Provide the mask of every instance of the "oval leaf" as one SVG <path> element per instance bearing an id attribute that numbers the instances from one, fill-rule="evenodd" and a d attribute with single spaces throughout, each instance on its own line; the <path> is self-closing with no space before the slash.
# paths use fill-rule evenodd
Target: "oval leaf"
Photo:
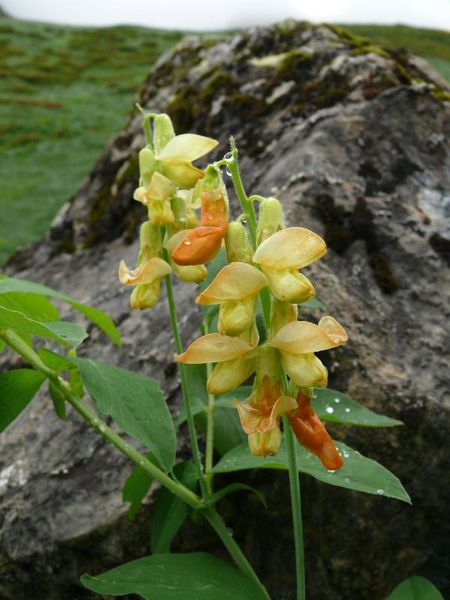
<path id="1" fill-rule="evenodd" d="M 344 466 L 336 471 L 327 471 L 322 465 L 319 459 L 300 446 L 297 446 L 297 459 L 299 471 L 308 474 L 325 483 L 357 491 L 393 498 L 411 503 L 410 497 L 396 476 L 377 462 L 364 456 L 342 443 L 336 441 L 336 446 L 344 460 Z M 211 471 L 218 473 L 229 472 L 253 468 L 288 469 L 288 457 L 284 443 L 276 457 L 268 457 L 264 458 L 253 456 L 246 445 L 237 446 L 222 458 Z"/>
<path id="2" fill-rule="evenodd" d="M 443 596 L 433 584 L 423 577 L 415 576 L 407 579 L 397 586 L 387 599 L 388 600 L 444 600 Z"/>
<path id="3" fill-rule="evenodd" d="M 53 304 L 44 296 L 28 293 L 11 292 L 9 293 L 0 294 L 0 307 L 3 307 L 21 312 L 27 316 L 39 321 L 54 321 L 59 319 L 59 312 Z"/>
<path id="4" fill-rule="evenodd" d="M 313 395 L 313 405 L 316 412 L 320 418 L 327 421 L 360 426 L 375 427 L 390 427 L 404 425 L 401 421 L 373 412 L 352 399 L 349 395 L 327 388 L 321 389 L 315 388 Z"/>
<path id="5" fill-rule="evenodd" d="M 66 295 L 40 284 L 25 280 L 5 277 L 0 280 L 0 294 L 12 292 L 28 293 L 37 294 L 43 296 L 52 297 L 67 303 L 83 314 L 105 332 L 116 345 L 121 346 L 121 341 L 120 336 L 111 318 L 99 309 L 83 304 Z"/>
<path id="6" fill-rule="evenodd" d="M 127 433 L 135 439 L 143 444 L 151 451 L 162 468 L 169 472 L 174 463 L 176 448 L 175 428 L 160 387 L 157 381 L 142 375 L 115 366 L 111 364 L 89 359 L 73 358 L 74 363 L 78 365 L 83 383 L 102 414 L 111 416 L 116 423 Z"/>
<path id="7" fill-rule="evenodd" d="M 30 369 L 18 369 L 0 374 L 0 393 L 1 397 L 0 408 L 0 432 L 4 430 L 26 407 L 33 398 L 37 392 L 45 378 L 41 372 Z"/>
<path id="8" fill-rule="evenodd" d="M 188 554 L 162 554 L 143 558 L 127 563 L 100 575 L 93 577 L 84 574 L 80 580 L 86 588 L 103 595 L 119 596 L 129 594 L 138 594 L 147 600 L 217 600 L 263 600 L 265 597 L 252 581 L 226 562 L 205 553 L 192 553 Z"/>

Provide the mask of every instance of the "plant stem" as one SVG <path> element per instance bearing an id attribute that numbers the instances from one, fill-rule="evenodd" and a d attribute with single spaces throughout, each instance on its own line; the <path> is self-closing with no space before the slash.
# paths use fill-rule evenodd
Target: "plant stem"
<path id="1" fill-rule="evenodd" d="M 297 589 L 297 600 L 305 600 L 305 578 L 303 532 L 301 506 L 301 495 L 294 435 L 287 417 L 283 417 L 284 429 L 286 441 L 289 467 L 289 478 L 295 546 L 295 558 Z M 238 152 L 233 138 L 230 139 L 232 159 L 227 162 L 232 178 L 235 189 L 243 210 L 247 216 L 250 236 L 253 247 L 256 251 L 257 243 L 256 235 L 257 223 L 252 199 L 261 200 L 261 196 L 253 196 L 249 199 L 246 194 L 240 174 L 238 163 Z M 270 294 L 267 288 L 263 288 L 260 292 L 260 296 L 267 332 L 270 332 L 271 310 L 271 301 Z M 282 374 L 283 392 L 287 394 L 287 386 L 286 375 Z"/>
<path id="2" fill-rule="evenodd" d="M 37 353 L 19 336 L 13 330 L 0 331 L 0 337 L 27 362 L 40 371 L 51 381 L 55 384 L 64 395 L 68 403 L 97 431 L 110 443 L 137 465 L 144 469 L 150 475 L 193 508 L 198 509 L 203 506 L 200 498 L 186 487 L 172 479 L 143 455 L 125 441 L 94 413 L 82 399 L 73 394 L 68 383 L 60 377 L 57 372 L 45 365 Z"/>
<path id="3" fill-rule="evenodd" d="M 214 422 L 215 400 L 214 395 L 208 392 L 207 421 L 206 441 L 205 460 L 205 480 L 209 495 L 213 492 L 213 473 L 211 472 L 213 465 L 214 443 Z M 206 321 L 204 320 L 202 324 L 202 331 L 203 335 L 207 335 L 209 331 Z M 209 377 L 212 371 L 212 367 L 210 363 L 206 363 L 207 377 Z"/>
<path id="4" fill-rule="evenodd" d="M 205 511 L 204 515 L 216 532 L 229 552 L 238 568 L 250 578 L 258 587 L 266 599 L 270 600 L 270 596 L 262 583 L 256 574 L 245 556 L 242 552 L 239 546 L 234 540 L 232 532 L 228 529 L 220 516 L 214 508 L 211 508 Z"/>
<path id="5" fill-rule="evenodd" d="M 180 376 L 183 400 L 186 412 L 188 429 L 192 450 L 193 457 L 197 470 L 202 497 L 207 498 L 208 492 L 204 476 L 200 452 L 197 439 L 194 418 L 192 413 L 192 409 L 187 376 L 186 366 L 177 362 Z M 171 274 L 165 276 L 168 303 L 170 320 L 176 348 L 177 354 L 182 354 L 183 348 L 178 323 Z M 163 252 L 164 259 L 170 264 L 170 258 L 166 249 L 164 247 Z"/>
<path id="6" fill-rule="evenodd" d="M 295 565 L 297 585 L 297 600 L 305 600 L 305 578 L 304 555 L 303 532 L 301 505 L 301 497 L 299 475 L 297 466 L 296 443 L 294 435 L 288 419 L 285 415 L 283 421 L 286 441 L 289 469 L 289 478 L 291 501 L 293 524 L 295 547 Z"/>

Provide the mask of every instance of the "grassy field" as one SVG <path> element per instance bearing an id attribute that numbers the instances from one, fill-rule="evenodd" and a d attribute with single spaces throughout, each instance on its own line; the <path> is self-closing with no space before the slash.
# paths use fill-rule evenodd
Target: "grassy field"
<path id="1" fill-rule="evenodd" d="M 131 109 L 138 87 L 161 52 L 169 48 L 181 37 L 181 33 L 127 26 L 103 28 L 78 28 L 35 23 L 0 17 L 0 175 L 1 180 L 0 211 L 0 265 L 17 248 L 42 237 L 59 208 L 75 191 L 82 179 L 87 175 L 108 139 L 117 132 Z M 405 47 L 427 58 L 450 80 L 450 33 L 402 27 L 383 27 L 359 25 L 349 27 L 352 31 L 384 45 Z"/>

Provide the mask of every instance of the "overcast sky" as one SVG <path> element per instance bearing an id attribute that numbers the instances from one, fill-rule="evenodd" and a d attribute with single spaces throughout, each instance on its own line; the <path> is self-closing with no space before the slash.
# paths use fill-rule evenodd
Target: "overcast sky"
<path id="1" fill-rule="evenodd" d="M 112 0 L 0 0 L 0 4 L 12 15 L 20 18 L 70 24 L 107 25 L 127 23 L 154 27 L 196 30 L 213 30 L 257 24 L 266 24 L 289 17 L 319 21 L 374 23 L 401 23 L 418 26 L 450 29 L 450 0 L 304 0 L 223 0 L 127 0 L 123 2 Z"/>

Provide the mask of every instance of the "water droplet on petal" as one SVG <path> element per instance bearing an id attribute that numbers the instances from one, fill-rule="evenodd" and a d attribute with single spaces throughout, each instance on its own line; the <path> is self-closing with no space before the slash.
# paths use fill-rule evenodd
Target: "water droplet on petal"
<path id="1" fill-rule="evenodd" d="M 341 400 L 339 399 L 341 398 L 334 398 L 334 402 L 337 404 L 339 404 Z"/>
<path id="2" fill-rule="evenodd" d="M 325 407 L 327 408 L 325 409 L 327 413 L 331 414 L 334 413 L 334 408 L 327 406 L 329 407 Z"/>
<path id="3" fill-rule="evenodd" d="M 351 411 L 351 409 L 347 407 L 346 409 L 345 407 L 345 411 L 346 413 L 350 413 Z"/>
<path id="4" fill-rule="evenodd" d="M 184 245 L 189 246 L 193 243 L 192 242 L 188 240 L 186 240 L 185 242 L 184 240 Z"/>
<path id="5" fill-rule="evenodd" d="M 376 492 L 376 493 L 380 495 L 384 495 L 384 493 L 385 493 L 383 489 L 379 488 L 381 489 L 377 489 Z"/>

